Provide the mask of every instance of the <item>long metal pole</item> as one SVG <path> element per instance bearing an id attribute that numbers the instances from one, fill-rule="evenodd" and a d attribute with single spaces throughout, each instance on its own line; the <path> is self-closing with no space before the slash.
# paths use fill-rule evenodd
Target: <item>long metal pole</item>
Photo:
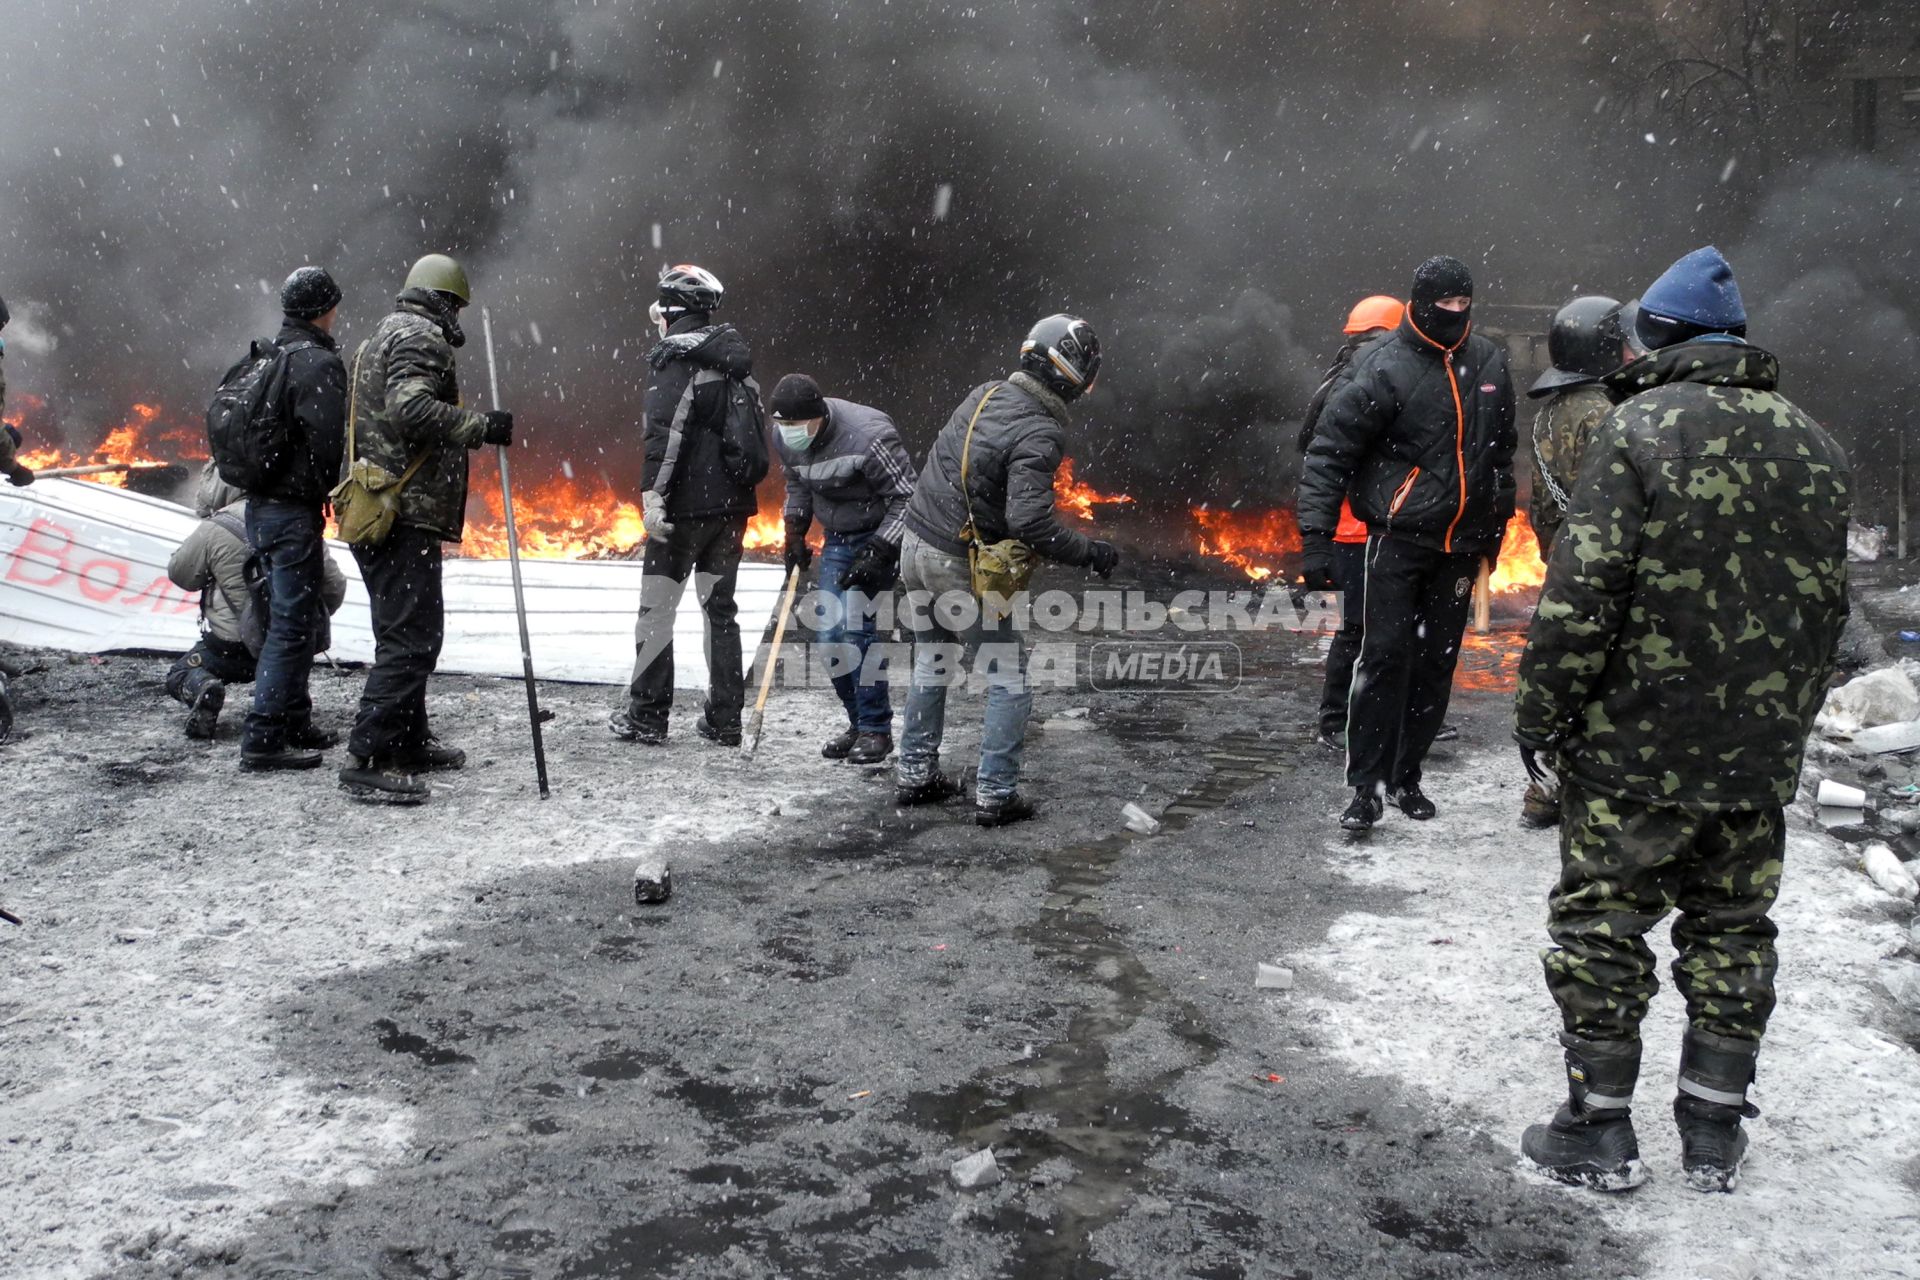
<path id="1" fill-rule="evenodd" d="M 551 796 L 543 744 L 542 715 L 538 703 L 517 542 L 517 530 L 511 490 L 508 450 L 503 444 L 497 450 L 512 581 L 520 639 L 524 676 L 540 796 L 544 799 Z M 501 407 L 489 309 L 482 307 L 482 317 L 492 404 L 496 412 Z"/>

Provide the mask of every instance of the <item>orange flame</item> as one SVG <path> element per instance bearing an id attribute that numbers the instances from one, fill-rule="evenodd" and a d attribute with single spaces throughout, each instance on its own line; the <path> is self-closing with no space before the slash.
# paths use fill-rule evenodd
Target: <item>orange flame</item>
<path id="1" fill-rule="evenodd" d="M 529 484 L 518 470 L 515 488 L 515 520 L 522 557 L 563 560 L 632 558 L 646 541 L 640 504 L 622 497 L 604 473 L 590 479 L 561 473 Z M 489 452 L 473 469 L 468 492 L 481 510 L 470 512 L 458 553 L 471 558 L 504 559 L 508 550 L 498 477 Z M 749 550 L 781 547 L 785 538 L 779 491 L 761 494 L 761 509 L 750 518 L 743 545 Z"/>
<path id="2" fill-rule="evenodd" d="M 1062 511 L 1088 521 L 1094 519 L 1093 507 L 1097 504 L 1131 504 L 1136 500 L 1130 495 L 1109 495 L 1100 493 L 1089 485 L 1075 481 L 1073 473 L 1073 460 L 1064 457 L 1055 475 L 1055 490 L 1056 504 Z"/>
<path id="3" fill-rule="evenodd" d="M 171 460 L 203 460 L 206 456 L 203 433 L 190 427 L 169 427 L 160 423 L 160 407 L 136 402 L 122 423 L 110 430 L 97 446 L 84 453 L 72 453 L 53 446 L 21 451 L 17 460 L 36 471 L 107 464 L 161 465 Z M 123 471 L 80 477 L 113 487 L 125 487 L 127 477 Z M 25 407 L 36 411 L 44 407 L 44 401 L 32 397 Z M 171 458 L 159 456 L 162 452 L 170 454 Z"/>
<path id="4" fill-rule="evenodd" d="M 1509 522 L 1498 560 L 1490 577 L 1489 586 L 1492 593 L 1514 593 L 1537 592 L 1544 582 L 1545 569 L 1538 540 L 1525 514 L 1517 510 Z"/>
<path id="5" fill-rule="evenodd" d="M 1197 549 L 1201 555 L 1221 560 L 1240 569 L 1253 581 L 1263 581 L 1272 576 L 1281 557 L 1299 554 L 1303 546 L 1293 512 L 1283 509 L 1245 512 L 1196 506 L 1190 508 L 1190 515 L 1200 527 Z"/>

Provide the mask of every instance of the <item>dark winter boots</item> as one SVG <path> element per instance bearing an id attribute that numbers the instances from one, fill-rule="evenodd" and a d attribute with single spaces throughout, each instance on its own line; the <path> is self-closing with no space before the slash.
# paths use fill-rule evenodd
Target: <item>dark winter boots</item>
<path id="1" fill-rule="evenodd" d="M 225 686 L 220 680 L 207 676 L 197 682 L 192 693 L 189 716 L 186 725 L 186 734 L 190 739 L 210 740 L 215 737 L 218 719 L 223 707 L 226 694 Z"/>
<path id="2" fill-rule="evenodd" d="M 831 760 L 845 759 L 853 748 L 860 735 L 856 728 L 849 726 L 846 730 L 823 744 L 821 754 L 823 758 Z"/>
<path id="3" fill-rule="evenodd" d="M 356 755 L 349 755 L 348 764 L 338 772 L 339 788 L 352 798 L 363 802 L 407 805 L 423 803 L 430 798 L 430 787 L 389 761 L 379 761 Z"/>
<path id="4" fill-rule="evenodd" d="M 1340 827 L 1348 832 L 1361 833 L 1369 832 L 1382 816 L 1384 808 L 1383 801 L 1377 790 L 1372 787 L 1357 788 L 1352 800 L 1340 818 Z"/>
<path id="5" fill-rule="evenodd" d="M 1562 1032 L 1570 1097 L 1548 1124 L 1528 1126 L 1520 1143 L 1525 1156 L 1550 1176 L 1562 1181 L 1609 1192 L 1638 1187 L 1645 1179 L 1631 1117 L 1631 1099 L 1641 1060 L 1640 1041 L 1594 1041 Z"/>
<path id="6" fill-rule="evenodd" d="M 1690 1028 L 1684 1041 L 1674 1112 L 1682 1143 L 1682 1164 L 1687 1185 L 1700 1192 L 1732 1192 L 1748 1141 L 1741 1129 L 1741 1119 L 1758 1116 L 1758 1109 L 1746 1100 L 1746 1091 L 1754 1079 L 1758 1042 L 1733 1039 Z"/>

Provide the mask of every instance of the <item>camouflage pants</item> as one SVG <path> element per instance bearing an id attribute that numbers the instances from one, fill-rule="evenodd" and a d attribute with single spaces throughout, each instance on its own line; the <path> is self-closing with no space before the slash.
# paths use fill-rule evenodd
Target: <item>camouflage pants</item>
<path id="1" fill-rule="evenodd" d="M 1598 1040 L 1634 1040 L 1657 985 L 1654 956 L 1643 936 L 1675 910 L 1673 980 L 1686 999 L 1692 1027 L 1722 1036 L 1758 1041 L 1775 1004 L 1776 926 L 1769 918 L 1783 868 L 1785 833 L 1781 809 L 1701 814 L 1602 796 L 1567 781 L 1562 791 L 1561 878 L 1549 901 L 1549 932 L 1555 945 L 1542 953 L 1547 983 L 1571 1034 Z"/>

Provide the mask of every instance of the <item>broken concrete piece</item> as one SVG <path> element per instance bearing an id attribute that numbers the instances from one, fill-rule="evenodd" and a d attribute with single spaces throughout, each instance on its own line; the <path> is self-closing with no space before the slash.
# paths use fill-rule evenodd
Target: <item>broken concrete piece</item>
<path id="1" fill-rule="evenodd" d="M 634 898 L 637 905 L 659 904 L 668 900 L 672 892 L 671 871 L 664 859 L 650 856 L 641 860 L 635 869 L 634 888 Z"/>
<path id="2" fill-rule="evenodd" d="M 1920 692 L 1909 675 L 1899 667 L 1883 667 L 1861 675 L 1829 693 L 1816 721 L 1819 732 L 1830 735 L 1854 733 L 1866 728 L 1920 719 Z"/>
<path id="3" fill-rule="evenodd" d="M 1134 803 L 1129 802 L 1123 805 L 1122 812 L 1127 829 L 1146 835 L 1153 835 L 1159 832 L 1162 824 L 1158 820 Z"/>
<path id="4" fill-rule="evenodd" d="M 1001 1179 L 1002 1175 L 991 1147 L 987 1148 L 954 1163 L 950 1168 L 950 1175 L 955 1185 L 963 1189 L 978 1189 L 997 1184 Z"/>
<path id="5" fill-rule="evenodd" d="M 1875 842 L 1866 845 L 1862 852 L 1862 867 L 1877 886 L 1897 897 L 1912 902 L 1920 893 L 1920 884 L 1887 844 Z"/>
<path id="6" fill-rule="evenodd" d="M 1261 963 L 1257 966 L 1256 989 L 1291 990 L 1294 984 L 1294 975 L 1292 969 L 1275 964 Z"/>
<path id="7" fill-rule="evenodd" d="M 1859 729 L 1851 734 L 1850 745 L 1857 753 L 1885 753 L 1898 754 L 1920 749 L 1920 720 L 1909 720 Z"/>

